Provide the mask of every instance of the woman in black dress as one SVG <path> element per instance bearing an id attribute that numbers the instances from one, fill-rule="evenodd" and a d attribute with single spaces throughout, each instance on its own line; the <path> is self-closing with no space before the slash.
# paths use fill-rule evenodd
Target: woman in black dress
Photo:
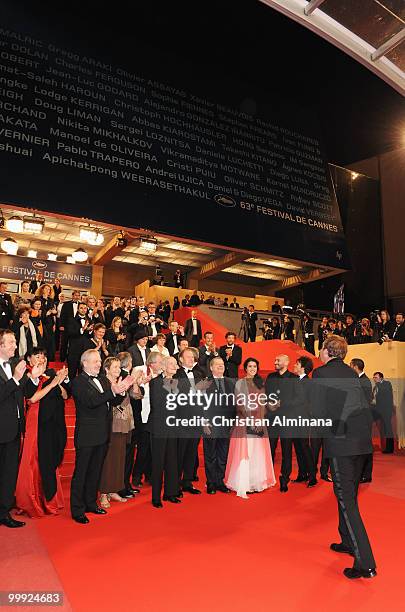
<path id="1" fill-rule="evenodd" d="M 53 288 L 48 284 L 42 284 L 35 295 L 41 300 L 42 320 L 44 328 L 44 340 L 48 358 L 48 361 L 51 362 L 55 360 L 56 343 L 55 339 L 56 321 L 57 309 L 55 305 Z"/>
<path id="2" fill-rule="evenodd" d="M 116 356 L 121 352 L 125 351 L 126 347 L 126 334 L 124 331 L 122 318 L 118 316 L 113 318 L 111 326 L 107 331 L 105 337 L 109 347 L 109 352 L 110 356 Z"/>

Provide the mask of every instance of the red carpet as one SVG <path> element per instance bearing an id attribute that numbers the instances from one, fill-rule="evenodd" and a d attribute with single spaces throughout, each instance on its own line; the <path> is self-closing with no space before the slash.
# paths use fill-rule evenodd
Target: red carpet
<path id="1" fill-rule="evenodd" d="M 404 455 L 386 456 L 376 452 L 373 484 L 361 487 L 360 503 L 378 565 L 378 577 L 372 580 L 349 581 L 341 575 L 343 568 L 351 565 L 352 558 L 329 551 L 329 544 L 337 539 L 337 512 L 331 484 L 322 482 L 310 491 L 300 484 L 291 484 L 288 494 L 280 494 L 276 488 L 242 501 L 232 494 L 191 496 L 186 494 L 181 505 L 165 504 L 163 510 L 154 509 L 150 503 L 150 487 L 144 487 L 139 497 L 124 504 L 114 503 L 106 517 L 89 516 L 92 522 L 86 526 L 77 525 L 67 515 L 35 521 L 35 525 L 48 551 L 72 608 L 79 611 L 99 610 L 178 611 L 228 610 L 234 612 L 250 609 L 267 611 L 277 605 L 287 611 L 326 610 L 330 612 L 344 608 L 371 612 L 383 609 L 390 602 L 401 602 L 403 597 L 402 551 L 405 547 L 405 534 L 402 527 L 405 510 L 404 487 Z M 205 479 L 200 469 L 200 489 Z M 398 482 L 403 487 L 400 496 Z"/>

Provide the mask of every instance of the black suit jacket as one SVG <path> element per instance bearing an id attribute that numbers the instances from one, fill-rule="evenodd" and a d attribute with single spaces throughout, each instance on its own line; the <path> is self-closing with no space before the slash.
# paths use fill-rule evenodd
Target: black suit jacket
<path id="1" fill-rule="evenodd" d="M 137 343 L 135 343 L 130 347 L 128 348 L 128 352 L 131 354 L 133 367 L 145 365 L 143 359 L 141 352 L 137 345 Z M 150 348 L 146 347 L 146 358 L 147 358 L 150 352 Z"/>
<path id="2" fill-rule="evenodd" d="M 390 336 L 393 340 L 403 342 L 405 342 L 405 323 L 404 323 L 400 326 L 397 329 L 397 326 L 394 321 L 394 324 Z"/>
<path id="3" fill-rule="evenodd" d="M 69 300 L 71 301 L 64 302 L 61 309 L 59 321 L 60 326 L 65 328 L 66 329 L 68 324 L 70 320 L 74 318 L 74 316 L 73 301 Z"/>
<path id="4" fill-rule="evenodd" d="M 6 294 L 0 295 L 0 328 L 9 328 L 10 325 L 10 321 L 12 321 L 14 316 L 14 308 L 12 300 L 10 295 L 5 293 Z"/>
<path id="5" fill-rule="evenodd" d="M 256 325 L 257 319 L 258 317 L 256 312 L 252 312 L 252 313 L 247 315 L 247 318 L 248 326 L 252 331 L 256 331 Z"/>
<path id="6" fill-rule="evenodd" d="M 173 337 L 173 335 L 170 331 L 166 336 L 166 340 L 165 347 L 168 349 L 170 356 L 173 356 L 175 348 Z M 179 344 L 180 338 L 182 337 L 180 333 L 176 333 L 177 339 L 177 347 Z"/>
<path id="7" fill-rule="evenodd" d="M 72 394 L 75 402 L 76 410 L 76 415 L 75 434 L 74 439 L 76 448 L 91 447 L 105 444 L 108 440 L 110 435 L 112 416 L 111 406 L 118 405 L 122 402 L 123 397 L 119 395 L 114 396 L 109 381 L 104 375 L 98 376 L 104 392 L 102 394 L 96 384 L 84 371 L 72 381 Z"/>
<path id="8" fill-rule="evenodd" d="M 25 428 L 24 409 L 24 396 L 31 397 L 37 388 L 26 375 L 22 376 L 18 386 L 12 377 L 9 381 L 5 372 L 2 366 L 0 366 L 0 443 L 6 443 L 14 440 L 19 432 L 23 432 Z M 11 368 L 13 373 L 16 365 L 20 359 L 11 359 Z M 20 416 L 18 419 L 18 412 Z"/>
<path id="9" fill-rule="evenodd" d="M 363 375 L 359 377 L 360 384 L 366 401 L 368 406 L 370 406 L 372 399 L 372 385 L 370 380 L 366 374 L 364 373 Z"/>
<path id="10" fill-rule="evenodd" d="M 242 348 L 235 344 L 233 347 L 232 354 L 228 359 L 226 352 L 227 345 L 221 346 L 219 350 L 219 355 L 223 360 L 225 364 L 225 376 L 234 379 L 238 379 L 238 369 L 241 363 L 242 359 Z"/>
<path id="11" fill-rule="evenodd" d="M 390 415 L 393 413 L 394 409 L 393 391 L 391 383 L 387 380 L 383 380 L 382 382 L 376 384 L 377 391 L 375 396 L 376 402 L 375 409 L 378 416 L 385 415 Z"/>
<path id="12" fill-rule="evenodd" d="M 372 416 L 357 374 L 339 358 L 331 360 L 326 364 L 314 370 L 312 379 L 313 383 L 312 388 L 314 392 L 312 404 L 312 410 L 315 417 L 331 418 L 333 423 L 331 428 L 324 439 L 325 457 L 352 456 L 372 453 L 371 432 Z"/>
<path id="13" fill-rule="evenodd" d="M 193 322 L 191 318 L 187 320 L 186 321 L 184 329 L 184 334 L 188 341 L 190 342 L 193 336 Z M 197 318 L 197 333 L 198 341 L 200 344 L 202 337 L 202 332 L 201 323 Z"/>
<path id="14" fill-rule="evenodd" d="M 236 414 L 235 403 L 235 380 L 226 376 L 222 379 L 224 390 L 226 397 L 221 397 L 217 382 L 212 375 L 207 378 L 210 384 L 205 393 L 206 396 L 214 396 L 207 405 L 203 415 L 210 422 L 211 432 L 210 437 L 228 437 L 230 431 L 232 426 L 229 421 L 219 424 L 213 421 L 214 417 L 223 417 L 228 420 L 233 418 Z"/>
<path id="15" fill-rule="evenodd" d="M 199 354 L 198 366 L 205 372 L 206 376 L 211 376 L 210 365 L 211 360 L 215 357 L 219 356 L 219 352 L 207 354 L 206 344 L 203 345 L 198 348 Z"/>
<path id="16" fill-rule="evenodd" d="M 79 316 L 73 318 L 68 321 L 67 329 L 67 333 L 69 340 L 69 345 L 68 354 L 71 358 L 75 358 L 80 357 L 87 347 L 89 335 L 89 333 L 86 329 L 82 334 L 80 331 L 82 328 Z"/>

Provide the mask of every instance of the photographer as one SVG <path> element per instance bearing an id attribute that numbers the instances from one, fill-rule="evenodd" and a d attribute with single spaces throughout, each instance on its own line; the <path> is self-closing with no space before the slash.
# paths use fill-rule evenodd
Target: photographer
<path id="1" fill-rule="evenodd" d="M 261 328 L 263 341 L 264 340 L 272 340 L 273 338 L 273 334 L 270 320 L 267 319 L 263 321 L 263 327 Z"/>
<path id="2" fill-rule="evenodd" d="M 314 346 L 315 342 L 314 327 L 314 323 L 312 319 L 308 313 L 304 312 L 301 320 L 302 330 L 304 338 L 304 344 L 305 348 L 309 353 L 314 354 L 315 350 Z"/>
<path id="3" fill-rule="evenodd" d="M 356 324 L 354 332 L 355 342 L 357 344 L 370 343 L 373 339 L 373 331 L 370 324 L 370 320 L 364 316 L 361 321 Z"/>
<path id="4" fill-rule="evenodd" d="M 377 310 L 370 313 L 370 318 L 374 333 L 374 337 L 375 341 L 381 344 L 389 339 L 392 334 L 394 329 L 394 325 L 387 310 L 383 310 L 379 311 Z"/>

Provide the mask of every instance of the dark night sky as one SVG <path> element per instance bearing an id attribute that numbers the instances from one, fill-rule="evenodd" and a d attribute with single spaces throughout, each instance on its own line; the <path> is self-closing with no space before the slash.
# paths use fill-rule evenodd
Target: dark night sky
<path id="1" fill-rule="evenodd" d="M 400 147 L 400 133 L 405 134 L 405 100 L 386 83 L 357 62 L 313 33 L 256 0 L 221 0 L 158 2 L 152 0 L 116 1 L 105 8 L 92 2 L 51 3 L 47 0 L 40 3 L 14 0 L 13 7 L 20 6 L 22 16 L 29 20 L 29 14 L 48 22 L 51 33 L 53 20 L 64 21 L 66 34 L 75 29 L 76 33 L 71 35 L 73 48 L 78 29 L 89 38 L 96 34 L 105 40 L 106 51 L 114 55 L 113 48 L 126 45 L 130 53 L 132 45 L 147 45 L 168 56 L 186 58 L 190 70 L 205 78 L 217 81 L 223 76 L 248 83 L 257 96 L 262 92 L 268 98 L 281 96 L 302 106 L 315 110 L 320 121 L 329 162 L 342 165 Z"/>

